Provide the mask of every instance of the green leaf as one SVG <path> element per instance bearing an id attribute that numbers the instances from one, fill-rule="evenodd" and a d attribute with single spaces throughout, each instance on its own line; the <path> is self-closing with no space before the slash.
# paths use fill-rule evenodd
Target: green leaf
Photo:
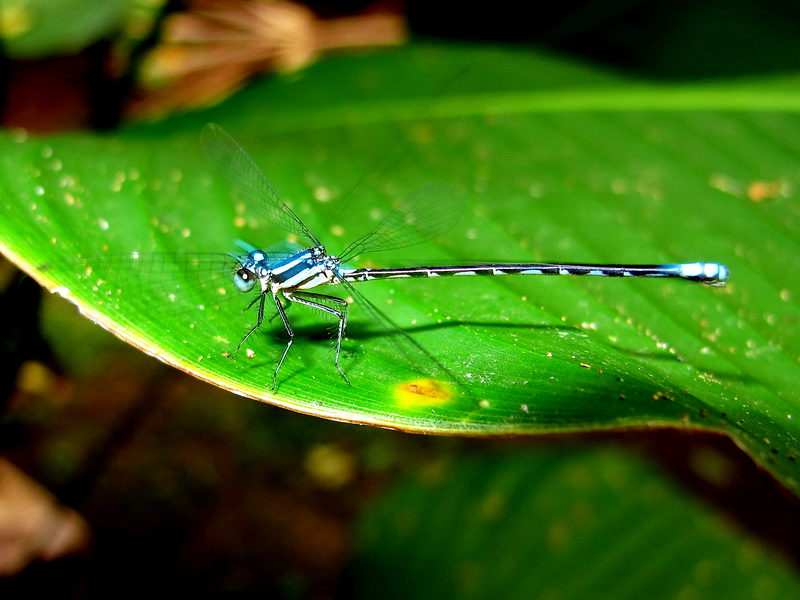
<path id="1" fill-rule="evenodd" d="M 120 29 L 125 19 L 134 8 L 136 0 L 60 0 L 56 2 L 49 0 L 4 0 L 0 9 L 0 30 L 5 52 L 14 57 L 34 58 L 51 54 L 75 52 L 87 47 L 102 37 L 109 37 Z"/>
<path id="2" fill-rule="evenodd" d="M 558 449 L 474 456 L 439 461 L 414 476 L 398 482 L 372 503 L 361 521 L 357 537 L 357 555 L 351 566 L 352 598 L 558 598 L 567 599 L 680 598 L 790 598 L 800 594 L 798 575 L 778 557 L 767 552 L 756 538 L 747 535 L 678 489 L 672 481 L 624 451 L 609 449 Z"/>
<path id="3" fill-rule="evenodd" d="M 85 315 L 166 362 L 242 395 L 323 417 L 421 432 L 472 434 L 517 434 L 650 426 L 697 427 L 726 433 L 791 488 L 797 491 L 798 272 L 797 154 L 800 136 L 796 82 L 779 80 L 669 87 L 627 83 L 587 69 L 523 53 L 415 47 L 381 55 L 323 61 L 299 76 L 261 82 L 213 110 L 103 137 L 79 133 L 34 140 L 17 131 L 2 139 L 0 249 L 39 281 L 77 303 Z M 254 358 L 229 358 L 254 318 L 216 261 L 192 271 L 186 254 L 232 252 L 237 238 L 264 248 L 287 237 L 212 176 L 199 151 L 198 134 L 207 121 L 217 121 L 241 143 L 287 201 L 334 255 L 377 222 L 395 204 L 429 186 L 444 186 L 468 197 L 469 207 L 463 220 L 441 239 L 400 252 L 369 255 L 368 265 L 468 264 L 477 261 L 546 261 L 607 263 L 722 262 L 731 269 L 731 284 L 722 290 L 682 281 L 552 277 L 485 277 L 362 283 L 358 288 L 456 376 L 463 385 L 435 387 L 425 376 L 441 369 L 398 351 L 399 334 L 387 334 L 354 304 L 341 364 L 354 385 L 348 388 L 334 368 L 324 320 L 298 306 L 289 311 L 298 336 L 280 372 L 278 390 L 270 391 L 274 365 L 284 348 L 279 321 L 272 321 L 246 343 Z M 132 251 L 160 254 L 155 268 L 149 254 L 132 265 L 125 262 Z"/>

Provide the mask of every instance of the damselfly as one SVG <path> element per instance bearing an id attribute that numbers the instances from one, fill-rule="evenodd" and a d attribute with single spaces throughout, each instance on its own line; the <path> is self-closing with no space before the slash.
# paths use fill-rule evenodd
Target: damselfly
<path id="1" fill-rule="evenodd" d="M 418 351 L 434 360 L 427 351 L 394 324 L 392 320 L 353 287 L 352 283 L 383 279 L 491 275 L 581 275 L 611 277 L 649 277 L 678 278 L 719 286 L 725 284 L 729 272 L 724 265 L 708 262 L 652 265 L 542 263 L 480 264 L 457 266 L 418 266 L 403 268 L 351 268 L 343 265 L 350 259 L 366 253 L 408 247 L 436 237 L 455 223 L 453 211 L 439 209 L 435 201 L 411 211 L 408 206 L 397 208 L 382 220 L 372 232 L 354 241 L 338 255 L 332 255 L 289 206 L 281 200 L 261 171 L 243 149 L 219 126 L 209 123 L 202 133 L 202 145 L 209 160 L 244 196 L 247 201 L 256 204 L 271 222 L 308 242 L 308 247 L 293 254 L 279 254 L 251 248 L 246 255 L 235 256 L 237 263 L 232 284 L 241 292 L 258 291 L 258 296 L 247 306 L 256 308 L 257 320 L 238 344 L 234 356 L 263 324 L 269 297 L 289 338 L 273 372 L 272 387 L 277 387 L 278 374 L 294 341 L 295 333 L 286 311 L 290 304 L 297 303 L 330 315 L 337 321 L 334 355 L 334 365 L 345 382 L 351 383 L 339 363 L 342 345 L 347 330 L 348 302 L 339 297 L 312 291 L 325 286 L 341 285 L 370 312 L 392 328 Z"/>

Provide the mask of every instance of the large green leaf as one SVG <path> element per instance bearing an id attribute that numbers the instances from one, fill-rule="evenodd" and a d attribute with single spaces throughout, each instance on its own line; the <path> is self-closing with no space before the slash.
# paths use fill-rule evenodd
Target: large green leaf
<path id="1" fill-rule="evenodd" d="M 797 486 L 797 382 L 798 210 L 793 200 L 800 129 L 793 81 L 765 81 L 677 87 L 634 85 L 567 64 L 521 53 L 422 48 L 369 57 L 346 58 L 320 63 L 297 78 L 276 79 L 256 85 L 214 110 L 104 137 L 78 133 L 37 140 L 15 131 L 2 139 L 2 250 L 35 278 L 75 302 L 87 316 L 166 362 L 243 395 L 323 417 L 435 433 L 512 434 L 638 426 L 702 427 L 727 433 L 794 490 Z M 270 390 L 274 362 L 283 350 L 277 321 L 247 343 L 253 357 L 228 358 L 254 318 L 214 265 L 198 272 L 188 268 L 186 253 L 231 251 L 235 238 L 265 246 L 287 238 L 250 207 L 232 202 L 226 184 L 213 178 L 199 151 L 198 134 L 204 122 L 218 121 L 249 151 L 282 195 L 335 254 L 397 202 L 433 184 L 467 196 L 470 205 L 461 223 L 436 242 L 369 259 L 371 264 L 467 263 L 477 261 L 665 262 L 720 261 L 731 268 L 731 284 L 722 290 L 680 281 L 573 278 L 471 278 L 364 283 L 358 288 L 456 376 L 461 385 L 436 387 L 424 377 L 437 370 L 434 362 L 422 367 L 397 349 L 402 336 L 385 333 L 355 306 L 342 363 L 354 385 L 347 387 L 332 366 L 331 345 L 320 337 L 319 317 L 296 307 L 289 313 L 300 335 L 281 371 L 278 390 Z M 134 251 L 160 253 L 156 268 L 133 268 L 122 258 Z M 201 289 L 207 285 L 227 291 L 210 299 Z"/>

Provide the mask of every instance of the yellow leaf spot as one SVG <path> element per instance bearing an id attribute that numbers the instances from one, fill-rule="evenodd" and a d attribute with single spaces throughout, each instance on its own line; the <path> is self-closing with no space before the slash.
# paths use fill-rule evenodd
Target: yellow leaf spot
<path id="1" fill-rule="evenodd" d="M 454 397 L 450 384 L 441 381 L 430 379 L 422 379 L 400 384 L 395 391 L 395 395 L 401 408 L 412 408 L 436 406 L 442 405 L 450 401 Z"/>

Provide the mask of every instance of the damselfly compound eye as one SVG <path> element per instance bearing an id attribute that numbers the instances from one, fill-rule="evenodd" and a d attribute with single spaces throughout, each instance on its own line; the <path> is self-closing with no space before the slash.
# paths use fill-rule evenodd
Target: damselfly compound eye
<path id="1" fill-rule="evenodd" d="M 245 268 L 239 268 L 234 276 L 234 284 L 238 291 L 245 293 L 251 291 L 254 287 L 257 279 L 255 273 Z"/>

